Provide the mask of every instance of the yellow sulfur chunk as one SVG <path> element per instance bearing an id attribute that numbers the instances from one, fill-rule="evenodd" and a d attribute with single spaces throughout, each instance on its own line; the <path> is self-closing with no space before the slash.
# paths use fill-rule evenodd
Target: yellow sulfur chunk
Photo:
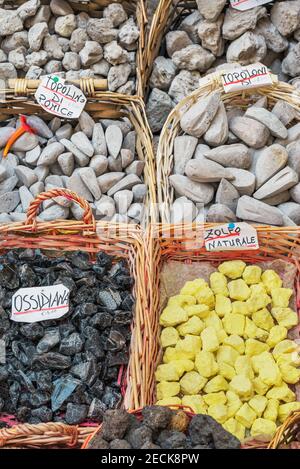
<path id="1" fill-rule="evenodd" d="M 196 316 L 202 319 L 208 316 L 210 310 L 208 306 L 206 305 L 192 305 L 190 306 L 185 306 L 184 308 L 187 313 L 189 317 Z"/>
<path id="2" fill-rule="evenodd" d="M 244 316 L 248 316 L 250 313 L 249 309 L 246 303 L 242 301 L 236 301 L 232 302 L 232 313 L 246 315 Z"/>
<path id="3" fill-rule="evenodd" d="M 245 354 L 249 356 L 258 355 L 264 352 L 269 350 L 269 346 L 266 344 L 254 339 L 247 339 L 245 343 Z"/>
<path id="4" fill-rule="evenodd" d="M 275 288 L 271 290 L 272 304 L 273 307 L 284 307 L 284 308 L 289 306 L 289 302 L 291 297 L 293 293 L 293 290 L 289 288 Z"/>
<path id="5" fill-rule="evenodd" d="M 192 360 L 186 359 L 178 359 L 180 360 L 175 360 L 171 362 L 175 367 L 180 377 L 186 372 L 192 371 L 194 368 L 194 363 Z"/>
<path id="6" fill-rule="evenodd" d="M 206 287 L 196 293 L 195 297 L 196 297 L 198 305 L 199 304 L 203 304 L 207 305 L 210 309 L 213 309 L 215 304 L 215 297 L 213 291 L 208 287 Z"/>
<path id="7" fill-rule="evenodd" d="M 267 340 L 267 344 L 272 348 L 276 346 L 276 345 L 287 337 L 287 330 L 285 327 L 277 325 L 275 325 L 270 329 L 269 336 Z"/>
<path id="8" fill-rule="evenodd" d="M 275 386 L 268 391 L 266 395 L 267 399 L 276 399 L 281 400 L 288 403 L 293 402 L 296 398 L 295 394 L 293 392 L 288 386 L 286 383 L 282 383 L 282 385 L 280 386 Z"/>
<path id="9" fill-rule="evenodd" d="M 267 392 L 269 388 L 269 386 L 265 383 L 258 377 L 255 377 L 252 382 L 253 382 L 254 391 L 259 395 L 265 395 Z"/>
<path id="10" fill-rule="evenodd" d="M 225 339 L 223 343 L 225 344 L 223 345 L 228 345 L 235 349 L 239 354 L 243 354 L 245 349 L 245 347 L 244 340 L 238 335 L 231 335 Z"/>
<path id="11" fill-rule="evenodd" d="M 219 423 L 222 424 L 227 420 L 227 409 L 226 405 L 222 404 L 214 404 L 210 406 L 209 405 L 207 413 Z"/>
<path id="12" fill-rule="evenodd" d="M 226 391 L 228 388 L 228 384 L 227 382 L 222 376 L 218 375 L 208 381 L 209 382 L 205 385 L 204 390 L 207 393 L 213 393 L 221 391 Z"/>
<path id="13" fill-rule="evenodd" d="M 232 391 L 228 390 L 226 393 L 227 401 L 228 417 L 233 417 L 242 405 L 242 402 L 237 394 Z"/>
<path id="14" fill-rule="evenodd" d="M 167 327 L 163 329 L 161 335 L 161 344 L 163 348 L 165 348 L 171 346 L 176 345 L 177 341 L 179 340 L 179 336 L 178 332 L 175 328 L 171 327 Z"/>
<path id="15" fill-rule="evenodd" d="M 223 425 L 223 426 L 225 429 L 226 430 L 237 438 L 241 441 L 245 438 L 245 427 L 239 422 L 233 418 L 229 418 Z"/>
<path id="16" fill-rule="evenodd" d="M 163 356 L 163 363 L 168 363 L 175 360 L 179 359 L 178 356 L 178 355 L 174 347 L 167 347 Z M 180 357 L 183 358 L 187 358 L 185 357 Z"/>
<path id="17" fill-rule="evenodd" d="M 291 412 L 295 411 L 300 409 L 300 402 L 290 402 L 290 403 L 279 405 L 278 414 L 279 420 L 282 424 L 285 421 Z"/>
<path id="18" fill-rule="evenodd" d="M 228 283 L 229 297 L 235 300 L 241 301 L 245 301 L 246 300 L 250 297 L 251 291 L 250 289 L 244 280 L 240 279 L 236 280 L 234 280 Z"/>
<path id="19" fill-rule="evenodd" d="M 196 300 L 194 296 L 190 295 L 184 295 L 180 294 L 169 298 L 168 302 L 168 306 L 179 306 L 183 308 L 186 306 L 196 305 Z"/>
<path id="20" fill-rule="evenodd" d="M 177 397 L 169 397 L 157 401 L 156 404 L 156 405 L 161 406 L 176 406 L 181 405 L 181 399 Z"/>
<path id="21" fill-rule="evenodd" d="M 157 381 L 178 381 L 180 376 L 179 376 L 178 372 L 175 367 L 172 363 L 167 363 L 169 364 L 162 364 L 158 366 L 155 375 Z"/>
<path id="22" fill-rule="evenodd" d="M 258 266 L 251 265 L 253 266 L 246 266 L 242 276 L 244 280 L 248 285 L 257 284 L 260 282 L 261 278 L 262 269 Z"/>
<path id="23" fill-rule="evenodd" d="M 217 332 L 217 336 L 219 341 L 219 343 L 223 343 L 224 341 L 228 336 L 225 330 L 224 329 L 220 329 L 215 332 Z"/>
<path id="24" fill-rule="evenodd" d="M 221 362 L 220 364 L 219 362 L 219 374 L 228 380 L 232 380 L 233 378 L 236 374 L 234 367 L 225 362 Z"/>
<path id="25" fill-rule="evenodd" d="M 266 342 L 269 336 L 269 333 L 267 331 L 260 328 L 257 328 L 256 333 L 254 338 L 262 342 Z"/>
<path id="26" fill-rule="evenodd" d="M 203 399 L 205 403 L 209 406 L 217 404 L 226 404 L 227 400 L 226 396 L 224 392 L 225 391 L 219 391 L 221 392 L 211 393 L 203 395 Z"/>
<path id="27" fill-rule="evenodd" d="M 219 347 L 216 358 L 219 365 L 223 362 L 228 364 L 232 366 L 234 366 L 236 360 L 239 355 L 239 354 L 236 350 L 229 346 L 225 345 Z"/>
<path id="28" fill-rule="evenodd" d="M 195 362 L 195 367 L 200 374 L 204 377 L 209 378 L 217 373 L 219 369 L 217 362 L 215 360 L 213 353 L 205 351 L 201 351 L 196 355 Z"/>
<path id="29" fill-rule="evenodd" d="M 280 355 L 288 353 L 291 353 L 297 350 L 297 345 L 294 341 L 287 339 L 286 339 L 276 344 L 276 345 L 273 350 L 273 355 L 276 360 Z"/>
<path id="30" fill-rule="evenodd" d="M 248 403 L 249 405 L 255 412 L 258 417 L 262 417 L 261 416 L 266 408 L 268 401 L 268 399 L 264 396 L 259 395 L 255 395 L 254 397 L 250 399 Z"/>
<path id="31" fill-rule="evenodd" d="M 215 310 L 218 316 L 220 317 L 224 317 L 225 314 L 231 313 L 232 310 L 231 301 L 230 299 L 223 295 L 217 294 L 216 297 Z"/>
<path id="32" fill-rule="evenodd" d="M 219 347 L 219 342 L 215 329 L 212 327 L 206 327 L 201 333 L 202 347 L 204 351 L 212 352 L 216 351 Z"/>
<path id="33" fill-rule="evenodd" d="M 269 269 L 263 272 L 261 277 L 264 285 L 268 293 L 271 293 L 271 290 L 275 288 L 281 288 L 282 286 L 282 281 L 278 274 L 273 270 Z"/>
<path id="34" fill-rule="evenodd" d="M 229 385 L 230 389 L 234 392 L 239 396 L 243 398 L 250 398 L 252 394 L 253 390 L 253 388 L 252 384 L 250 380 L 247 376 L 240 374 L 241 375 L 236 375 L 231 381 Z"/>
<path id="35" fill-rule="evenodd" d="M 203 330 L 205 326 L 202 320 L 196 316 L 192 316 L 187 322 L 183 323 L 177 327 L 177 330 L 180 336 L 184 336 L 190 334 L 195 335 L 199 335 L 202 330 Z"/>
<path id="36" fill-rule="evenodd" d="M 246 317 L 245 320 L 245 327 L 243 336 L 247 339 L 248 338 L 252 338 L 253 340 L 256 336 L 257 332 L 257 328 L 253 322 L 250 318 Z"/>
<path id="37" fill-rule="evenodd" d="M 215 311 L 210 311 L 210 312 L 204 321 L 205 325 L 205 327 L 212 327 L 216 330 L 215 331 L 221 330 L 223 329 L 223 325 L 221 320 L 219 316 L 217 315 Z"/>
<path id="38" fill-rule="evenodd" d="M 200 337 L 195 336 L 191 335 L 186 335 L 184 339 L 178 341 L 175 347 L 176 352 L 182 352 L 185 356 L 181 358 L 187 358 L 193 360 L 195 359 L 195 355 L 201 350 L 201 341 Z"/>
<path id="39" fill-rule="evenodd" d="M 267 291 L 264 284 L 260 282 L 261 283 L 250 285 L 251 295 L 263 295 L 267 294 Z"/>
<path id="40" fill-rule="evenodd" d="M 300 377 L 300 370 L 292 366 L 287 364 L 284 364 L 279 366 L 282 378 L 286 383 L 291 384 L 295 384 L 299 381 Z"/>
<path id="41" fill-rule="evenodd" d="M 263 356 L 265 355 L 265 356 L 269 354 L 269 352 L 263 352 L 260 354 L 254 355 L 254 356 L 250 358 L 251 363 L 253 370 L 257 373 L 259 373 L 260 368 L 262 361 Z M 271 357 L 272 359 L 272 355 L 270 353 Z"/>
<path id="42" fill-rule="evenodd" d="M 273 422 L 273 421 L 262 418 L 257 418 L 254 422 L 251 428 L 250 434 L 254 437 L 260 435 L 264 435 L 271 436 L 271 437 L 275 434 L 277 427 L 276 423 Z"/>
<path id="43" fill-rule="evenodd" d="M 287 364 L 296 367 L 300 366 L 300 361 L 299 352 L 297 351 L 290 353 L 285 353 L 278 356 L 278 358 L 276 358 L 276 361 L 279 366 L 283 364 Z"/>
<path id="44" fill-rule="evenodd" d="M 159 321 L 160 325 L 167 327 L 171 326 L 175 326 L 179 324 L 188 320 L 188 315 L 186 311 L 182 308 L 181 307 L 176 305 L 171 305 L 173 306 L 167 306 L 162 313 Z"/>
<path id="45" fill-rule="evenodd" d="M 262 354 L 256 355 L 252 357 L 252 364 L 254 371 L 258 373 L 261 380 L 269 386 L 274 385 L 281 385 L 281 374 L 278 366 L 274 360 L 273 355 L 267 352 L 263 352 Z"/>
<path id="46" fill-rule="evenodd" d="M 279 405 L 279 401 L 276 399 L 269 399 L 267 405 L 267 406 L 263 415 L 264 418 L 271 421 L 275 422 L 277 421 Z"/>
<path id="47" fill-rule="evenodd" d="M 250 312 L 253 313 L 264 308 L 269 304 L 271 303 L 271 299 L 267 294 L 263 293 L 252 293 L 248 300 L 247 299 L 246 303 Z"/>
<path id="48" fill-rule="evenodd" d="M 257 311 L 253 313 L 252 318 L 252 319 L 256 326 L 263 329 L 263 330 L 270 331 L 270 329 L 274 326 L 274 322 L 272 317 L 268 310 L 265 308 L 262 309 Z"/>
<path id="49" fill-rule="evenodd" d="M 182 405 L 192 409 L 193 412 L 197 414 L 207 414 L 207 407 L 201 395 L 191 395 L 189 396 L 183 396 L 182 399 Z"/>
<path id="50" fill-rule="evenodd" d="M 210 276 L 210 287 L 216 296 L 217 295 L 219 294 L 228 297 L 229 294 L 227 286 L 227 281 L 226 276 L 219 272 L 213 272 Z"/>
<path id="51" fill-rule="evenodd" d="M 203 279 L 199 278 L 201 279 L 196 279 L 192 281 L 187 281 L 183 287 L 180 292 L 180 295 L 190 295 L 194 296 L 200 290 L 208 286 L 207 282 Z"/>
<path id="52" fill-rule="evenodd" d="M 235 419 L 247 428 L 250 429 L 257 416 L 256 415 L 256 414 L 247 403 L 244 403 L 241 408 L 237 411 Z"/>
<path id="53" fill-rule="evenodd" d="M 183 394 L 188 395 L 193 395 L 199 393 L 200 390 L 204 387 L 207 382 L 207 379 L 203 377 L 198 373 L 195 371 L 190 371 L 183 376 L 180 381 L 181 390 Z"/>
<path id="54" fill-rule="evenodd" d="M 235 314 L 231 313 L 226 315 L 223 319 L 223 323 L 225 331 L 229 334 L 233 334 L 242 336 L 244 332 L 245 324 L 245 316 L 244 316 L 240 314 Z"/>
<path id="55" fill-rule="evenodd" d="M 244 270 L 246 266 L 246 265 L 243 261 L 239 260 L 235 260 L 233 261 L 226 261 L 220 264 L 218 268 L 219 272 L 220 272 L 225 275 L 231 279 L 236 279 L 242 276 Z"/>
<path id="56" fill-rule="evenodd" d="M 180 391 L 180 386 L 178 382 L 171 382 L 163 381 L 157 384 L 157 397 L 159 400 L 178 395 Z"/>
<path id="57" fill-rule="evenodd" d="M 239 374 L 247 376 L 250 380 L 254 378 L 254 374 L 250 358 L 247 356 L 243 355 L 238 357 L 237 358 L 235 362 L 235 368 L 236 374 Z"/>
<path id="58" fill-rule="evenodd" d="M 279 325 L 286 327 L 288 329 L 298 324 L 298 318 L 297 313 L 293 311 L 289 308 L 272 308 L 271 311 L 272 316 L 275 318 Z"/>

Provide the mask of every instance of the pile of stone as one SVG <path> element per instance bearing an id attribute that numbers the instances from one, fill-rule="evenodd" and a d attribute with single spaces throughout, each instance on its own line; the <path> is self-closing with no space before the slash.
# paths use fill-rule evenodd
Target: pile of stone
<path id="1" fill-rule="evenodd" d="M 51 0 L 49 4 L 45 5 L 39 0 L 29 0 L 16 9 L 8 9 L 5 1 L 0 10 L 0 79 L 17 78 L 37 79 L 42 75 L 54 73 L 71 80 L 84 77 L 107 78 L 109 91 L 130 94 L 135 94 L 136 52 L 138 45 L 139 29 L 133 16 L 129 17 L 121 3 L 112 3 L 103 10 L 103 17 L 95 18 L 84 12 L 76 14 L 73 10 L 71 4 L 65 0 Z"/>
<path id="2" fill-rule="evenodd" d="M 94 436 L 89 444 L 88 449 L 166 449 L 240 449 L 240 443 L 238 439 L 230 433 L 225 430 L 218 422 L 209 416 L 200 414 L 194 416 L 190 419 L 183 410 L 171 410 L 170 408 L 161 406 L 147 406 L 142 409 L 142 420 L 124 410 L 107 410 L 104 415 L 101 430 Z"/>
<path id="3" fill-rule="evenodd" d="M 277 1 L 245 11 L 241 11 L 232 8 L 226 0 L 197 0 L 197 9 L 183 19 L 176 30 L 169 31 L 165 37 L 163 50 L 166 54 L 158 56 L 155 60 L 150 80 L 151 91 L 147 106 L 148 117 L 151 128 L 154 133 L 159 132 L 172 108 L 182 99 L 193 92 L 198 86 L 200 77 L 216 70 L 223 70 L 226 63 L 237 63 L 244 65 L 260 62 L 268 66 L 277 75 L 281 81 L 287 81 L 292 77 L 300 76 L 300 0 Z"/>
<path id="4" fill-rule="evenodd" d="M 239 108 L 231 108 L 227 112 L 220 98 L 220 92 L 216 92 L 201 98 L 182 115 L 180 122 L 181 128 L 184 134 L 175 138 L 173 151 L 174 157 L 173 175 L 169 176 L 169 181 L 175 192 L 176 199 L 171 209 L 171 221 L 176 224 L 184 220 L 188 221 L 229 222 L 239 220 L 281 226 L 300 225 L 300 185 L 299 181 L 300 169 L 300 124 L 296 120 L 296 111 L 289 103 L 279 100 L 273 107 L 268 107 L 267 98 L 263 97 L 259 99 L 245 111 Z"/>
<path id="5" fill-rule="evenodd" d="M 81 423 L 89 419 L 101 422 L 104 411 L 118 407 L 122 400 L 119 378 L 120 367 L 128 364 L 128 352 L 131 335 L 130 326 L 134 304 L 134 299 L 131 293 L 133 282 L 127 264 L 103 252 L 98 253 L 94 264 L 90 260 L 87 252 L 73 252 L 63 256 L 49 258 L 39 250 L 26 249 L 11 251 L 0 257 L 1 268 L 0 275 L 0 340 L 5 342 L 6 360 L 5 364 L 0 363 L 0 413 L 15 415 L 18 421 L 36 424 L 50 421 L 65 422 L 71 425 Z M 32 323 L 10 321 L 12 306 L 12 297 L 19 288 L 38 287 L 61 284 L 69 289 L 69 311 L 59 319 L 50 319 Z"/>
<path id="6" fill-rule="evenodd" d="M 136 150 L 136 133 L 128 119 L 116 120 L 105 119 L 95 122 L 87 112 L 83 111 L 78 122 L 67 123 L 56 116 L 48 123 L 34 115 L 27 117 L 27 122 L 36 133 L 25 132 L 13 145 L 6 158 L 0 155 L 0 222 L 23 221 L 30 203 L 39 193 L 56 188 L 67 188 L 90 202 L 96 220 L 130 223 L 140 223 L 143 216 L 143 202 L 148 189 L 143 182 L 144 161 L 138 160 Z M 56 199 L 43 202 L 42 211 L 38 218 L 43 221 L 72 218 L 82 219 L 83 211 L 78 205 L 63 197 L 57 197 Z M 20 124 L 19 119 L 14 118 L 4 127 L 0 127 L 0 149 L 2 149 Z"/>

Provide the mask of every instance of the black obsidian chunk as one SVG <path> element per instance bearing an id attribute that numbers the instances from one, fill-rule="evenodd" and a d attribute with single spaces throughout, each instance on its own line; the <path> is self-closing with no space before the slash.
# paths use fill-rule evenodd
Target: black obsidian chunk
<path id="1" fill-rule="evenodd" d="M 106 410 L 120 408 L 122 398 L 119 380 L 120 366 L 124 367 L 128 364 L 131 335 L 130 326 L 133 315 L 132 279 L 126 262 L 117 260 L 105 253 L 99 251 L 93 263 L 88 253 L 79 251 L 58 255 L 52 251 L 46 252 L 30 249 L 10 251 L 0 256 L 0 339 L 5 343 L 5 363 L 2 364 L 0 354 L 0 412 L 14 414 L 20 422 L 38 423 L 51 421 L 68 423 L 74 426 L 83 422 L 88 418 L 101 423 Z M 49 319 L 31 323 L 11 321 L 12 296 L 21 288 L 43 287 L 61 284 L 69 289 L 69 311 L 59 319 Z M 127 447 L 120 436 L 115 446 Z"/>

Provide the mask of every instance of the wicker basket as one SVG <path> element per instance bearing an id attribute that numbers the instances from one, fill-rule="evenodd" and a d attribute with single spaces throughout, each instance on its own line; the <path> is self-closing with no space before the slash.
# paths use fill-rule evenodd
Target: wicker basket
<path id="1" fill-rule="evenodd" d="M 267 449 L 280 449 L 281 445 L 289 444 L 294 441 L 296 436 L 300 431 L 300 410 L 294 411 L 278 429 Z M 290 448 L 293 449 L 300 449 L 298 448 Z"/>
<path id="2" fill-rule="evenodd" d="M 135 94 L 139 96 L 143 96 L 144 83 L 145 77 L 144 66 L 144 62 L 143 58 L 145 53 L 145 38 L 147 22 L 147 15 L 144 0 L 114 0 L 114 3 L 122 3 L 127 13 L 136 17 L 137 23 L 140 30 L 140 35 L 136 58 L 136 90 Z M 75 13 L 86 12 L 93 17 L 98 18 L 102 16 L 102 10 L 112 2 L 109 0 L 89 0 L 75 1 L 69 0 Z M 8 86 L 5 92 L 11 97 L 18 89 L 16 82 L 19 80 L 8 80 Z M 26 90 L 33 95 L 39 83 L 38 80 L 26 80 Z M 18 0 L 14 1 L 10 0 L 4 3 L 12 6 L 10 8 L 16 8 L 28 0 Z M 102 91 L 107 89 L 107 80 L 98 80 Z M 48 4 L 49 0 L 41 2 Z M 70 81 L 70 83 L 76 84 L 76 82 Z M 4 92 L 3 88 L 0 93 Z"/>
<path id="3" fill-rule="evenodd" d="M 144 202 L 145 208 L 144 224 L 147 224 L 150 220 L 155 221 L 157 216 L 155 208 L 156 198 L 155 169 L 155 165 L 151 139 L 151 134 L 145 113 L 144 104 L 140 97 L 123 95 L 114 93 L 97 91 L 96 84 L 93 79 L 81 79 L 81 86 L 84 93 L 89 96 L 85 109 L 95 120 L 104 118 L 119 119 L 125 116 L 130 120 L 137 135 L 136 144 L 136 151 L 138 159 L 145 162 L 144 175 L 144 181 L 148 188 L 148 192 Z M 21 114 L 29 115 L 36 114 L 47 120 L 51 120 L 54 116 L 46 112 L 29 97 L 20 97 L 0 101 L 0 120 L 5 120 Z M 24 87 L 22 94 L 26 96 L 26 91 Z"/>
<path id="4" fill-rule="evenodd" d="M 195 224 L 179 225 L 162 224 L 150 227 L 147 234 L 148 278 L 148 300 L 150 308 L 150 316 L 152 323 L 152 333 L 149 339 L 148 352 L 152 360 L 145 363 L 144 376 L 147 381 L 147 391 L 145 404 L 150 405 L 156 403 L 156 393 L 155 372 L 157 365 L 161 362 L 162 352 L 159 339 L 160 333 L 159 318 L 164 305 L 161 300 L 160 281 L 160 273 L 165 262 L 176 261 L 186 264 L 197 262 L 211 262 L 216 266 L 223 261 L 242 258 L 246 262 L 256 263 L 266 261 L 272 261 L 280 259 L 290 262 L 297 268 L 295 287 L 297 310 L 300 316 L 300 265 L 299 261 L 300 245 L 300 227 L 275 228 L 262 226 L 257 226 L 260 249 L 256 251 L 244 251 L 210 252 L 206 251 L 203 245 L 203 229 Z M 262 441 L 248 441 L 245 447 L 266 447 L 267 443 Z M 206 224 L 204 229 L 213 225 Z"/>
<path id="5" fill-rule="evenodd" d="M 122 384 L 124 399 L 123 405 L 126 409 L 139 408 L 143 400 L 140 393 L 142 378 L 139 361 L 143 353 L 142 345 L 150 334 L 148 321 L 144 318 L 150 314 L 147 304 L 146 286 L 144 273 L 145 269 L 145 259 L 141 229 L 135 225 L 117 224 L 100 222 L 96 224 L 88 203 L 73 192 L 63 189 L 54 189 L 50 191 L 40 194 L 29 206 L 26 223 L 13 223 L 0 226 L 0 251 L 21 248 L 35 248 L 63 252 L 81 250 L 93 254 L 102 251 L 114 256 L 118 259 L 125 259 L 128 263 L 132 277 L 135 281 L 133 289 L 133 295 L 136 301 L 133 321 L 129 363 Z M 0 447 L 37 447 L 62 445 L 67 446 L 75 446 L 81 443 L 86 436 L 95 429 L 83 426 L 73 427 L 59 423 L 49 423 L 34 425 L 25 424 L 14 426 L 10 429 L 0 429 Z M 45 223 L 37 223 L 36 218 L 40 204 L 44 201 L 59 196 L 64 196 L 78 203 L 84 210 L 83 221 L 62 220 Z"/>
<path id="6" fill-rule="evenodd" d="M 246 109 L 250 105 L 257 101 L 261 96 L 266 96 L 268 101 L 268 105 L 272 106 L 279 100 L 284 100 L 293 106 L 297 111 L 297 120 L 300 120 L 300 93 L 291 85 L 278 81 L 276 76 L 272 75 L 273 82 L 272 86 L 229 93 L 225 93 L 221 81 L 220 74 L 214 73 L 207 76 L 200 87 L 190 95 L 182 100 L 170 113 L 161 132 L 157 155 L 157 197 L 159 205 L 162 223 L 170 223 L 170 209 L 174 199 L 174 191 L 169 182 L 169 177 L 172 173 L 173 167 L 173 155 L 174 141 L 176 137 L 183 134 L 180 125 L 180 119 L 183 113 L 193 105 L 199 99 L 208 95 L 217 90 L 221 92 L 221 96 L 226 108 L 239 107 Z"/>

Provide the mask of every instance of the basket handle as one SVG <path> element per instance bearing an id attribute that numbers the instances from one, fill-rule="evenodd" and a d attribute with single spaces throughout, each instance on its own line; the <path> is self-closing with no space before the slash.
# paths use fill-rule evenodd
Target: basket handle
<path id="1" fill-rule="evenodd" d="M 43 201 L 54 198 L 59 197 L 64 197 L 75 202 L 79 204 L 84 211 L 83 218 L 84 223 L 88 225 L 92 225 L 95 232 L 96 226 L 95 219 L 93 215 L 92 210 L 88 202 L 76 193 L 67 189 L 61 188 L 57 188 L 44 192 L 40 193 L 31 203 L 27 211 L 27 218 L 24 225 L 31 225 L 36 226 L 36 219 L 38 212 L 39 208 Z"/>

